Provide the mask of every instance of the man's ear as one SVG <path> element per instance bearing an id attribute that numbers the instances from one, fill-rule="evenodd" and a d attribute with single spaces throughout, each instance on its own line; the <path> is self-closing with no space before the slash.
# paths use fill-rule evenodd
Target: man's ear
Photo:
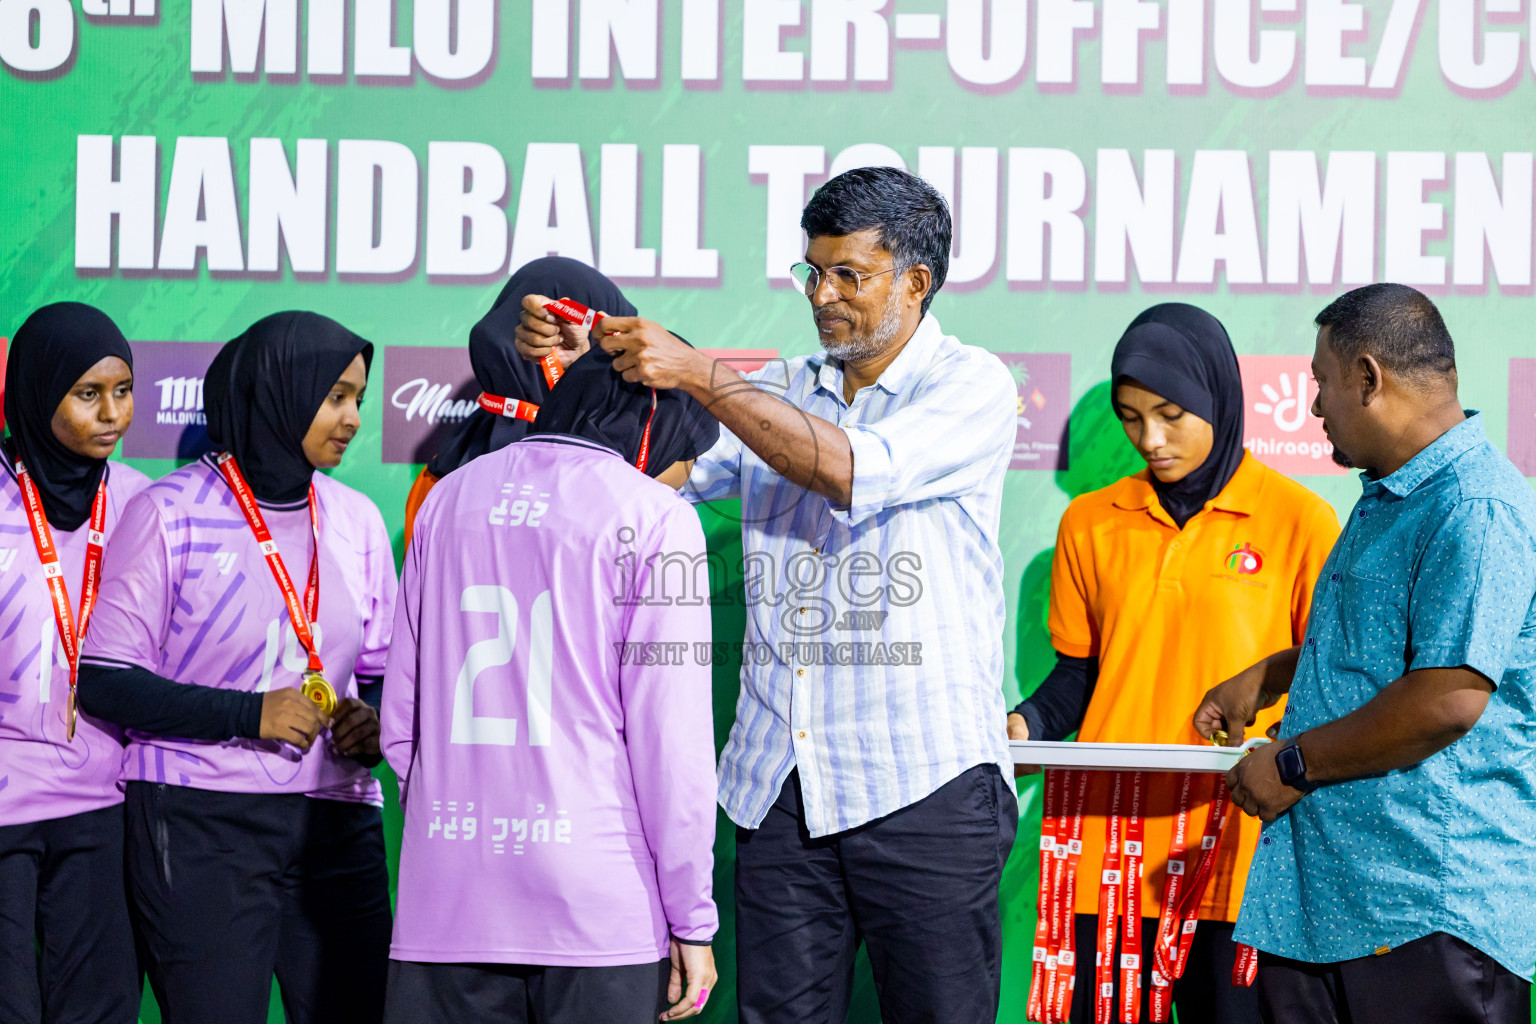
<path id="1" fill-rule="evenodd" d="M 1374 401 L 1382 397 L 1385 385 L 1383 368 L 1374 356 L 1367 353 L 1361 355 L 1355 365 L 1362 406 L 1368 406 Z"/>
<path id="2" fill-rule="evenodd" d="M 909 298 L 914 299 L 920 304 L 927 295 L 932 283 L 932 272 L 926 264 L 919 264 L 909 269 L 907 276 L 908 280 L 908 292 Z"/>

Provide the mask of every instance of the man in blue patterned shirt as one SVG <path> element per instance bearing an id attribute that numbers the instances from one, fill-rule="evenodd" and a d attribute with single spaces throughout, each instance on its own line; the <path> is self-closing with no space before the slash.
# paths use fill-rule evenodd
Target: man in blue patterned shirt
<path id="1" fill-rule="evenodd" d="M 1431 300 L 1406 286 L 1381 284 L 1350 291 L 1321 312 L 1313 369 L 1320 391 L 1312 412 L 1322 417 L 1339 462 L 1362 469 L 1363 491 L 1316 587 L 1306 640 L 1211 690 L 1195 715 L 1196 728 L 1206 735 L 1221 727 L 1237 736 L 1259 708 L 1290 694 L 1278 741 L 1246 757 L 1229 775 L 1235 803 L 1268 823 L 1253 863 L 1235 938 L 1260 950 L 1258 985 L 1266 1020 L 1305 1022 L 1531 1021 L 1530 977 L 1536 954 L 1536 558 L 1536 494 L 1515 468 L 1485 437 L 1481 414 L 1460 407 L 1452 341 Z"/>
<path id="2" fill-rule="evenodd" d="M 922 179 L 893 168 L 863 168 L 834 177 L 814 194 L 801 219 L 809 239 L 805 260 L 791 271 L 809 299 L 822 350 L 746 380 L 642 319 L 609 317 L 597 325 L 626 380 L 689 391 L 728 429 L 694 468 L 684 493 L 694 501 L 740 497 L 749 624 L 736 719 L 720 763 L 720 801 L 738 827 L 736 892 L 739 1019 L 745 1024 L 843 1020 L 850 998 L 854 957 L 861 939 L 868 949 L 884 1021 L 994 1024 L 999 1003 L 1001 952 L 998 882 L 1018 825 L 1002 693 L 1004 604 L 999 536 L 1002 487 L 1015 439 L 1016 385 L 1000 359 L 945 334 L 927 307 L 945 279 L 952 226 L 945 199 Z"/>

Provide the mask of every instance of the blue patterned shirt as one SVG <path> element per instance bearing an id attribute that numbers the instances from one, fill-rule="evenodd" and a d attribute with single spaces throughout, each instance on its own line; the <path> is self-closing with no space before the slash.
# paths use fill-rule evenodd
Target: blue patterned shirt
<path id="1" fill-rule="evenodd" d="M 1265 828 L 1250 875 L 1235 939 L 1276 955 L 1320 964 L 1356 958 L 1439 931 L 1459 937 L 1527 979 L 1536 960 L 1536 533 L 1536 495 L 1514 466 L 1485 437 L 1480 414 L 1446 432 L 1395 473 L 1379 480 L 1362 477 L 1363 492 L 1321 574 L 1282 729 L 1286 738 L 1351 713 L 1409 670 L 1469 666 L 1497 686 L 1479 721 L 1466 736 L 1415 766 L 1321 787 Z"/>
<path id="2" fill-rule="evenodd" d="M 738 825 L 758 828 L 792 769 L 798 767 L 809 833 L 818 837 L 850 829 L 914 803 L 976 764 L 994 763 L 1011 779 L 1002 678 L 1005 607 L 999 533 L 1002 488 L 1015 440 L 1017 389 L 1009 371 L 994 355 L 945 335 L 930 314 L 878 380 L 844 401 L 841 364 L 823 353 L 772 363 L 752 377 L 798 409 L 836 424 L 846 432 L 853 454 L 852 501 L 846 509 L 787 480 L 727 431 L 696 465 L 683 494 L 695 502 L 741 497 L 747 643 L 735 721 L 719 765 L 720 804 Z"/>

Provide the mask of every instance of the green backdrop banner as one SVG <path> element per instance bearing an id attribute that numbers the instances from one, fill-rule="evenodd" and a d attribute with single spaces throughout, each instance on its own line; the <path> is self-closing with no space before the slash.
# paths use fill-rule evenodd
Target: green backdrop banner
<path id="1" fill-rule="evenodd" d="M 1139 466 L 1110 414 L 1104 382 L 1111 346 L 1137 311 L 1174 295 L 1206 306 L 1225 322 L 1243 359 L 1250 450 L 1346 508 L 1358 485 L 1333 467 L 1309 406 L 1310 318 L 1339 290 L 1376 279 L 1412 283 L 1436 297 L 1459 344 L 1463 398 L 1528 474 L 1536 475 L 1536 345 L 1531 344 L 1533 135 L 1536 77 L 1530 0 L 315 0 L 0 0 L 0 333 L 11 333 L 34 306 L 65 298 L 95 303 L 117 319 L 138 352 L 138 418 L 122 454 L 155 476 L 201 444 L 201 385 L 212 347 L 272 310 L 306 307 L 337 318 L 381 346 L 360 437 L 336 475 L 375 499 L 399 542 L 404 498 L 424 450 L 468 410 L 466 336 L 512 268 L 549 252 L 585 259 L 619 281 L 643 314 L 749 365 L 813 351 L 817 334 L 786 272 L 802 251 L 797 215 L 811 188 L 849 166 L 896 163 L 924 175 L 951 198 L 958 230 L 949 283 L 932 308 L 948 332 L 1000 354 L 1018 381 L 1018 444 L 1006 487 L 1003 544 L 1009 574 L 1008 695 L 1030 691 L 1051 659 L 1044 623 L 1051 541 L 1066 502 Z M 1034 857 L 1015 856 L 1005 876 L 1005 1021 L 1022 1021 L 1034 914 Z M 730 897 L 733 833 L 723 820 L 718 844 L 722 982 L 708 1019 L 734 1019 Z M 734 519 L 702 512 L 712 544 L 733 566 L 741 551 Z M 729 729 L 737 666 L 716 666 L 718 736 Z M 741 601 L 716 609 L 716 641 L 741 640 Z M 860 970 L 856 1020 L 877 1019 L 867 971 Z M 1038 828 L 1038 788 L 1022 784 L 1026 835 Z"/>

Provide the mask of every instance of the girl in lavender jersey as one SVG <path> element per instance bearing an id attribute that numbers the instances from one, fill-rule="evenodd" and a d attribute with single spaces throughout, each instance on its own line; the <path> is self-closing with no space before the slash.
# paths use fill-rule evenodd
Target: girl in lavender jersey
<path id="1" fill-rule="evenodd" d="M 335 322 L 310 312 L 267 316 L 222 349 L 207 373 L 204 393 L 210 440 L 226 455 L 194 461 L 147 488 L 127 508 L 107 555 L 102 592 L 85 651 L 80 694 L 85 708 L 126 728 L 126 857 L 130 901 L 154 991 L 167 1024 L 257 1024 L 266 1020 L 273 975 L 277 978 L 288 1020 L 297 1024 L 376 1024 L 381 1013 L 391 919 L 379 787 L 369 770 L 380 762 L 377 713 L 362 697 L 382 677 L 397 581 L 381 514 L 366 497 L 317 470 L 337 466 L 356 432 L 373 346 Z M 298 688 L 318 664 L 340 700 L 329 717 Z M 254 524 L 264 524 L 296 592 L 290 605 Z"/>
<path id="2" fill-rule="evenodd" d="M 134 1024 L 139 1006 L 138 973 L 122 878 L 123 816 L 118 777 L 123 752 L 116 727 L 86 714 L 78 717 L 72 738 L 68 734 L 70 668 L 45 570 L 55 550 L 69 607 L 65 630 L 77 631 L 94 588 L 85 587 L 94 529 L 111 536 L 129 499 L 149 482 L 140 472 L 106 460 L 133 419 L 132 355 L 123 334 L 106 314 L 80 303 L 56 303 L 35 311 L 14 335 L 7 361 L 4 409 L 9 434 L 0 450 L 0 678 L 0 1020 L 10 1024 L 74 1021 Z M 43 522 L 28 518 L 29 498 L 40 504 Z"/>
<path id="3" fill-rule="evenodd" d="M 640 1024 L 693 1016 L 705 1006 L 716 976 L 710 944 L 719 924 L 711 890 L 715 789 L 710 667 L 708 582 L 695 594 L 706 552 L 698 517 L 671 487 L 650 478 L 705 451 L 716 439 L 716 422 L 681 392 L 657 392 L 621 381 L 608 354 L 594 348 L 576 360 L 541 407 L 529 436 L 453 471 L 426 497 L 404 568 L 383 704 L 384 752 L 400 778 L 405 823 L 385 1020 L 393 1024 Z M 677 602 L 655 599 L 665 576 L 687 590 Z"/>

